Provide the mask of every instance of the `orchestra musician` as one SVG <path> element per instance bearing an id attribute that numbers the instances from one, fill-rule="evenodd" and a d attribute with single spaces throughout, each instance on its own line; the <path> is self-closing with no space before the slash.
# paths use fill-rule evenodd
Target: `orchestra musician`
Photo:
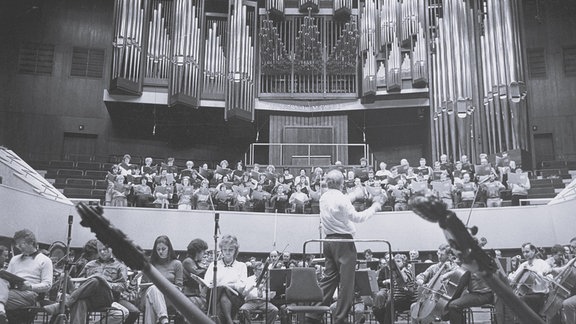
<path id="1" fill-rule="evenodd" d="M 415 294 L 415 284 L 413 275 L 407 266 L 408 262 L 405 254 L 396 254 L 393 259 L 396 269 L 391 269 L 388 267 L 382 267 L 379 272 L 378 277 L 378 285 L 382 288 L 375 296 L 374 301 L 373 314 L 379 323 L 391 324 L 391 318 L 390 314 L 391 310 L 392 300 L 394 301 L 394 311 L 404 311 L 410 309 L 411 305 L 414 300 Z M 394 279 L 394 290 L 389 293 L 390 281 Z"/>
<path id="2" fill-rule="evenodd" d="M 221 323 L 232 324 L 234 317 L 243 303 L 243 298 L 240 292 L 244 289 L 247 279 L 247 265 L 243 262 L 238 262 L 236 258 L 239 252 L 239 246 L 237 238 L 231 235 L 224 235 L 219 242 L 219 246 L 223 257 L 217 261 L 217 276 L 215 285 L 213 282 L 213 273 L 214 263 L 209 265 L 204 278 L 210 288 L 216 287 L 216 291 L 211 291 L 211 293 L 216 293 L 218 315 Z M 207 300 L 211 300 L 209 295 Z"/>
<path id="3" fill-rule="evenodd" d="M 441 244 L 438 249 L 437 254 L 439 261 L 435 264 L 429 267 L 423 272 L 417 275 L 415 280 L 418 285 L 421 286 L 425 285 L 435 276 L 438 271 L 445 273 L 453 269 L 457 266 L 452 260 L 452 250 L 448 244 Z"/>
<path id="4" fill-rule="evenodd" d="M 493 303 L 494 299 L 494 295 L 492 291 L 481 277 L 474 273 L 473 272 L 465 284 L 468 292 L 467 294 L 463 294 L 459 297 L 449 302 L 447 306 L 450 324 L 465 324 L 465 319 L 462 310 L 471 307 L 480 306 Z M 450 272 L 441 276 L 441 280 L 444 280 L 450 276 Z"/>
<path id="5" fill-rule="evenodd" d="M 239 308 L 244 317 L 244 323 L 249 324 L 251 323 L 252 313 L 254 311 L 267 311 L 266 318 L 266 323 L 270 324 L 274 323 L 279 312 L 278 308 L 269 301 L 271 299 L 275 297 L 275 292 L 271 291 L 266 292 L 266 283 L 257 280 L 261 275 L 264 270 L 264 266 L 262 262 L 257 261 L 254 266 L 254 275 L 247 278 L 246 286 L 243 290 L 244 300 L 245 300 L 244 304 Z"/>
<path id="6" fill-rule="evenodd" d="M 13 287 L 6 279 L 0 279 L 0 323 L 7 323 L 6 311 L 35 305 L 38 294 L 47 292 L 51 288 L 53 277 L 53 266 L 51 260 L 46 256 L 38 251 L 36 237 L 30 230 L 24 229 L 15 233 L 13 238 L 16 246 L 22 253 L 12 258 L 9 263 L 6 271 L 24 279 L 19 285 Z"/>
<path id="7" fill-rule="evenodd" d="M 548 292 L 548 281 L 543 277 L 552 271 L 552 269 L 548 263 L 544 260 L 536 258 L 536 254 L 537 250 L 536 246 L 531 243 L 526 243 L 522 245 L 522 253 L 526 261 L 521 264 L 515 272 L 509 275 L 509 278 L 514 286 L 516 286 L 515 292 L 534 312 L 538 313 L 542 307 Z"/>

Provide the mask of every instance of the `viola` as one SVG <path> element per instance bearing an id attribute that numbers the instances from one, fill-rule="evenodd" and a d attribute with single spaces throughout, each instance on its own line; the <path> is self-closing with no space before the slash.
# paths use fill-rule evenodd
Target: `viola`
<path id="1" fill-rule="evenodd" d="M 488 255 L 477 243 L 474 239 L 470 231 L 477 232 L 477 228 L 468 229 L 453 211 L 447 209 L 446 205 L 438 198 L 430 194 L 413 196 L 410 201 L 410 206 L 414 212 L 426 220 L 433 222 L 438 223 L 451 247 L 466 268 L 483 279 L 488 286 L 503 300 L 505 304 L 515 312 L 523 323 L 544 324 L 544 321 L 517 296 L 514 293 L 508 284 L 506 279 L 501 277 L 498 272 L 498 267 L 495 260 Z"/>
<path id="2" fill-rule="evenodd" d="M 562 308 L 562 302 L 566 299 L 572 296 L 573 293 L 576 292 L 576 263 L 575 265 L 576 257 L 575 259 L 570 260 L 563 270 L 550 282 L 550 290 L 543 307 L 540 313 L 546 316 L 546 318 L 553 318 L 556 313 Z"/>
<path id="3" fill-rule="evenodd" d="M 438 271 L 426 286 L 424 286 L 418 300 L 411 309 L 411 316 L 416 320 L 425 323 L 434 321 L 443 317 L 446 313 L 448 303 L 462 294 L 470 277 L 470 272 L 459 267 L 449 272 L 444 272 L 449 263 L 444 262 Z"/>

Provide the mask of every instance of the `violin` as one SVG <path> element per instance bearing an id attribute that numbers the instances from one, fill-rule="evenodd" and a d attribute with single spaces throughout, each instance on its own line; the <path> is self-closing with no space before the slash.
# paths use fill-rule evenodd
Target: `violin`
<path id="1" fill-rule="evenodd" d="M 141 270 L 172 303 L 177 310 L 191 323 L 211 324 L 215 323 L 207 316 L 183 294 L 158 271 L 154 266 L 152 266 L 141 248 L 133 243 L 122 231 L 112 225 L 109 220 L 103 216 L 103 210 L 101 206 L 89 206 L 81 202 L 76 207 L 82 219 L 80 224 L 85 227 L 89 227 L 91 230 L 101 242 L 111 247 L 115 256 L 122 260 L 126 265 L 135 270 Z"/>
<path id="2" fill-rule="evenodd" d="M 555 278 L 550 283 L 550 290 L 543 307 L 540 313 L 548 318 L 553 318 L 556 313 L 562 308 L 562 302 L 566 299 L 572 296 L 573 293 L 576 292 L 576 263 L 575 265 L 576 258 L 573 258 Z"/>
<path id="3" fill-rule="evenodd" d="M 474 239 L 470 231 L 477 232 L 476 226 L 469 230 L 453 211 L 447 209 L 446 205 L 438 198 L 430 194 L 426 195 L 417 195 L 412 197 L 409 203 L 412 210 L 418 215 L 431 222 L 438 223 L 451 247 L 467 269 L 482 278 L 489 287 L 503 300 L 506 305 L 514 311 L 523 323 L 544 324 L 544 321 L 517 296 L 514 293 L 507 283 L 507 279 L 500 276 L 498 271 L 498 267 L 495 260 L 488 255 L 477 243 Z"/>

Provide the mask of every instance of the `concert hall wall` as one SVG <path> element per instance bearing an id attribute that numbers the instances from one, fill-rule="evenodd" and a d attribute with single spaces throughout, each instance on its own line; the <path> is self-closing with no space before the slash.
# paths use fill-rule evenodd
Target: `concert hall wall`
<path id="1" fill-rule="evenodd" d="M 575 99 L 576 95 L 576 32 L 576 2 L 571 0 L 551 1 L 540 1 L 532 0 L 526 2 L 524 14 L 526 44 L 528 55 L 528 70 L 530 77 L 527 81 L 530 125 L 533 135 L 544 134 L 552 134 L 553 143 L 548 143 L 554 147 L 555 156 L 546 159 L 567 160 L 576 161 L 576 127 Z"/>
<path id="2" fill-rule="evenodd" d="M 186 145 L 160 140 L 126 137 L 113 122 L 102 98 L 108 83 L 112 35 L 112 0 L 45 0 L 41 1 L 22 0 L 0 2 L 0 138 L 0 144 L 9 147 L 26 159 L 53 159 L 62 157 L 64 132 L 96 135 L 97 143 L 94 154 L 103 156 L 128 152 L 134 155 L 159 155 L 194 156 L 201 155 L 209 158 L 228 149 L 236 156 L 234 144 L 219 150 L 212 146 L 196 147 L 194 143 Z M 574 76 L 572 54 L 576 45 L 576 3 L 570 0 L 548 1 L 528 0 L 525 9 L 525 36 L 527 50 L 543 49 L 544 75 L 537 73 L 527 80 L 528 91 L 529 123 L 533 135 L 552 133 L 556 159 L 576 160 L 575 123 L 574 99 L 576 95 L 576 76 Z M 51 76 L 17 73 L 19 48 L 23 42 L 38 42 L 54 45 L 54 64 Z M 70 76 L 72 47 L 105 48 L 105 59 L 102 78 L 83 78 Z M 429 149 L 426 142 L 421 149 L 425 157 Z M 415 144 L 410 144 L 406 151 L 416 150 Z M 232 141 L 221 140 L 223 146 Z M 368 133 L 368 142 L 375 138 Z M 528 61 L 529 72 L 533 62 Z"/>

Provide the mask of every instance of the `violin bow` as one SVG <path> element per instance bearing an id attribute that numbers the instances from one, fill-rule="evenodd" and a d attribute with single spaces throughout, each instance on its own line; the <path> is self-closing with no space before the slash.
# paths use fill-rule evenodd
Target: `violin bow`
<path id="1" fill-rule="evenodd" d="M 444 234 L 449 244 L 455 253 L 460 259 L 467 269 L 483 278 L 485 282 L 504 302 L 509 307 L 514 311 L 521 321 L 527 323 L 542 324 L 546 323 L 520 299 L 514 293 L 507 283 L 503 282 L 501 278 L 497 275 L 497 266 L 495 260 L 488 255 L 475 241 L 469 230 L 453 211 L 447 209 L 446 205 L 436 197 L 430 194 L 414 196 L 410 199 L 409 204 L 415 213 L 426 220 L 431 222 L 438 223 Z M 477 227 L 472 230 L 477 231 Z"/>
<path id="2" fill-rule="evenodd" d="M 107 219 L 103 215 L 103 210 L 101 206 L 89 206 L 81 202 L 76 207 L 78 212 L 82 219 L 81 225 L 90 229 L 102 243 L 112 248 L 114 255 L 124 262 L 128 266 L 134 270 L 141 270 L 174 305 L 177 310 L 191 323 L 213 324 L 214 322 L 187 298 L 152 265 L 146 257 L 143 250 L 127 237 L 121 230 L 117 228 Z"/>

